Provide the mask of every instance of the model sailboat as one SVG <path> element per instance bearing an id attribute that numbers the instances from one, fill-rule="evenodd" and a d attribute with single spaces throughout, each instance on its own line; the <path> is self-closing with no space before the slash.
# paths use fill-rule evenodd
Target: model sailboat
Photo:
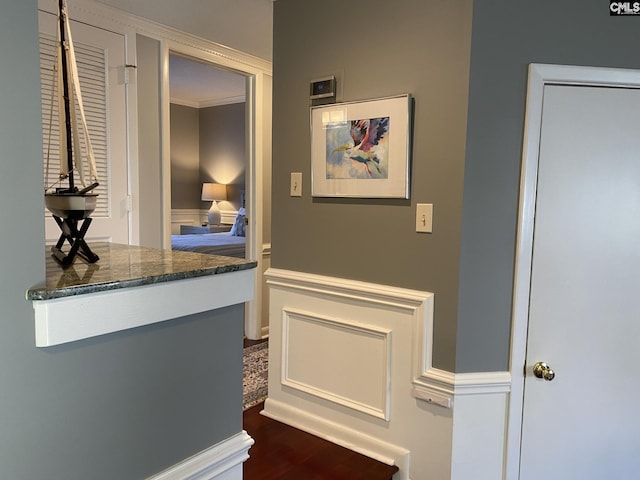
<path id="1" fill-rule="evenodd" d="M 52 89 L 57 95 L 59 128 L 60 174 L 58 181 L 54 186 L 45 186 L 45 205 L 52 214 L 62 233 L 56 245 L 52 247 L 52 254 L 63 265 L 70 265 L 77 254 L 92 264 L 100 258 L 92 252 L 84 239 L 92 220 L 90 216 L 96 206 L 98 194 L 92 191 L 99 185 L 95 160 L 88 132 L 84 111 L 66 1 L 58 0 L 58 32 L 56 61 L 54 67 L 54 82 L 57 88 Z M 71 247 L 66 254 L 62 249 L 66 241 Z M 76 174 L 81 186 L 76 185 Z M 60 186 L 60 182 L 65 182 L 66 186 Z M 50 161 L 47 157 L 47 169 Z"/>

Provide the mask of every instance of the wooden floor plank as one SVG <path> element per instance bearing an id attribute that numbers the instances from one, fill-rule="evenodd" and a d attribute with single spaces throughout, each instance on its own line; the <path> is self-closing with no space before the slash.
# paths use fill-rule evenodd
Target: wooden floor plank
<path id="1" fill-rule="evenodd" d="M 390 466 L 294 428 L 259 414 L 264 407 L 264 402 L 244 411 L 244 428 L 255 441 L 249 452 L 250 457 L 244 464 L 244 480 L 390 480 L 398 468 L 394 466 Z"/>

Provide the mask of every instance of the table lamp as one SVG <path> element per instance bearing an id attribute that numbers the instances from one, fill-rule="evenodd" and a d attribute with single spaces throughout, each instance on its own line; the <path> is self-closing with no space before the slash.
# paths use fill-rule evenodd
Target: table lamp
<path id="1" fill-rule="evenodd" d="M 214 183 L 203 183 L 201 199 L 203 201 L 211 201 L 212 203 L 207 216 L 209 225 L 216 225 L 220 223 L 221 217 L 220 209 L 217 204 L 217 201 L 222 201 L 227 199 L 226 185 Z"/>

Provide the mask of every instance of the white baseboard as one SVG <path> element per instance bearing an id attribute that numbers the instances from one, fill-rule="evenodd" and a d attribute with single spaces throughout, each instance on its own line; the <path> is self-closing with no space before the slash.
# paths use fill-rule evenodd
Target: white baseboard
<path id="1" fill-rule="evenodd" d="M 255 441 L 243 430 L 242 432 L 183 461 L 147 479 L 148 480 L 242 480 L 242 465 L 249 457 L 248 450 Z"/>
<path id="2" fill-rule="evenodd" d="M 357 452 L 361 454 L 379 461 L 388 465 L 397 465 L 401 468 L 409 465 L 409 451 L 405 448 L 382 441 L 376 438 L 318 416 L 309 413 L 273 399 L 266 399 L 265 408 L 260 414 L 299 429 L 323 439 Z"/>

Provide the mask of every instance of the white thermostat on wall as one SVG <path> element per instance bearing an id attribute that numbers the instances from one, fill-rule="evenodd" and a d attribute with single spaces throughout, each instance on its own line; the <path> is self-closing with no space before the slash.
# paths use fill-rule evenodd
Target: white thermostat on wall
<path id="1" fill-rule="evenodd" d="M 315 99 L 327 98 L 336 96 L 336 81 L 335 76 L 330 76 L 311 81 L 310 86 L 310 99 L 314 100 Z"/>

